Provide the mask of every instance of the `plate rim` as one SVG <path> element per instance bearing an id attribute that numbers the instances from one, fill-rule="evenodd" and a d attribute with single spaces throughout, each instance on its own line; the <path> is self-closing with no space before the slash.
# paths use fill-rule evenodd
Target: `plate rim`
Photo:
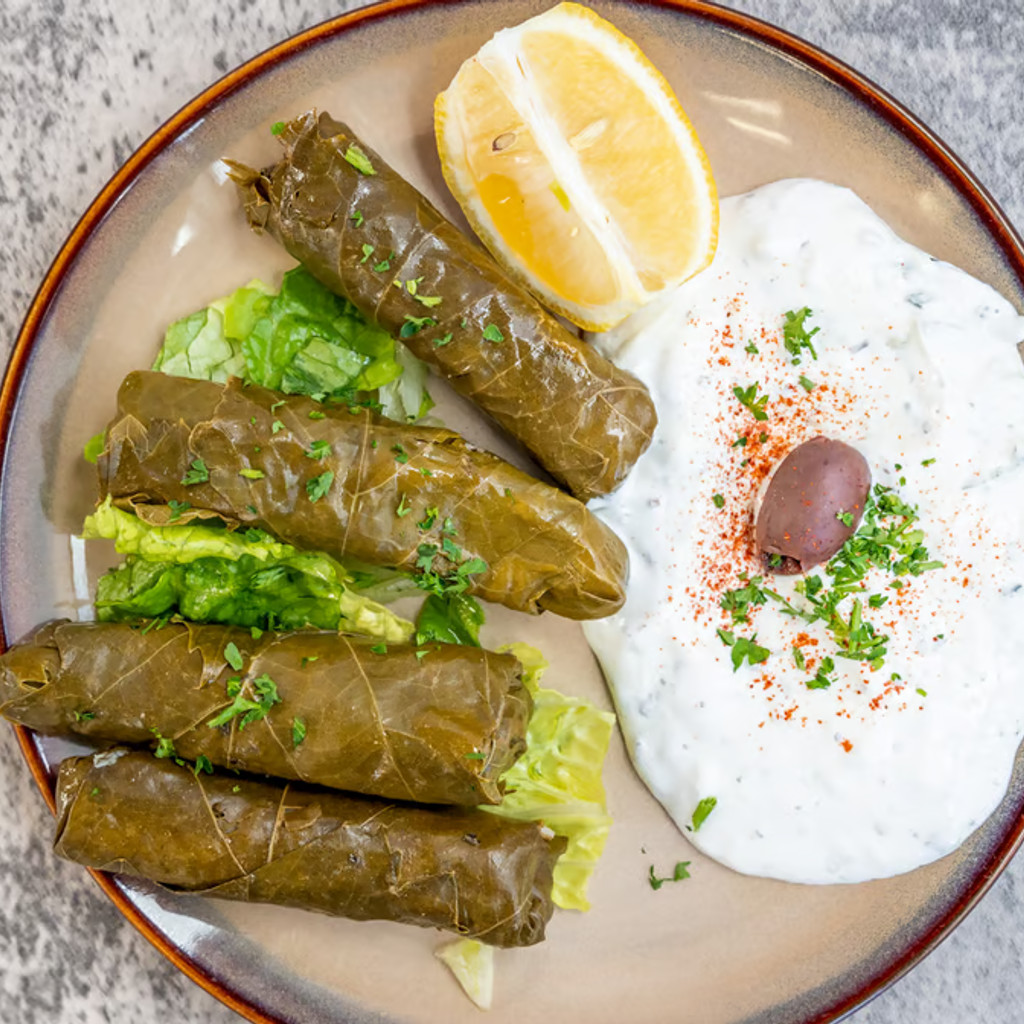
<path id="1" fill-rule="evenodd" d="M 404 15 L 433 6 L 449 7 L 473 0 L 382 0 L 324 21 L 271 46 L 218 79 L 174 113 L 139 146 L 96 195 L 61 246 L 38 287 L 19 330 L 0 384 L 0 482 L 6 468 L 10 433 L 24 376 L 38 335 L 68 273 L 95 230 L 151 162 L 205 116 L 208 111 L 268 71 L 309 49 L 365 24 Z M 991 194 L 950 147 L 891 94 L 851 66 L 804 39 L 769 22 L 707 0 L 615 0 L 625 6 L 662 9 L 698 18 L 759 43 L 829 80 L 884 121 L 920 152 L 963 198 L 1003 254 L 1007 264 L 1024 289 L 1024 241 Z M 833 1024 L 847 1017 L 901 978 L 944 940 L 976 906 L 1024 843 L 1024 814 L 1020 814 L 967 887 L 927 932 L 852 993 L 801 1024 Z M 86 869 L 121 914 L 180 971 L 214 997 L 253 1024 L 288 1024 L 283 1018 L 268 1013 L 191 958 L 131 901 L 113 874 Z M 47 771 L 30 729 L 13 725 L 21 752 L 51 813 L 55 813 L 55 799 Z M 0 654 L 9 646 L 0 603 Z"/>

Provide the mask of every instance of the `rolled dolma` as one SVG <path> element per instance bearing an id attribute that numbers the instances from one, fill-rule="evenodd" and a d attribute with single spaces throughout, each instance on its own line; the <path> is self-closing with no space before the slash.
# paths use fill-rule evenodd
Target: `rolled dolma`
<path id="1" fill-rule="evenodd" d="M 433 575 L 444 585 L 464 586 L 479 597 L 527 612 L 547 610 L 578 620 L 613 614 L 624 601 L 627 551 L 614 533 L 575 499 L 528 476 L 492 454 L 472 448 L 450 430 L 387 421 L 362 408 L 333 407 L 234 381 L 224 385 L 148 372 L 133 372 L 121 383 L 117 416 L 106 432 L 106 446 L 98 461 L 101 492 L 151 522 L 186 521 L 199 509 L 210 510 L 234 524 L 265 529 L 287 543 L 345 558 Z"/>
<path id="2" fill-rule="evenodd" d="M 307 787 L 200 773 L 142 752 L 119 748 L 96 755 L 65 760 L 61 765 L 57 785 L 56 853 L 61 857 L 94 868 L 148 878 L 178 892 L 251 902 L 273 903 L 361 920 L 388 920 L 444 929 L 497 946 L 527 946 L 541 941 L 552 912 L 552 871 L 566 841 L 531 823 L 521 823 L 472 810 L 423 808 Z"/>
<path id="3" fill-rule="evenodd" d="M 352 791 L 417 802 L 471 805 L 501 802 L 499 778 L 523 752 L 532 701 L 522 682 L 518 659 L 476 648 L 431 643 L 425 646 L 391 645 L 326 632 L 264 633 L 255 640 L 247 629 L 178 623 L 146 630 L 123 623 L 76 623 L 49 622 L 0 657 L 0 716 L 45 733 L 76 734 L 104 741 L 159 744 L 166 755 Z"/>
<path id="4" fill-rule="evenodd" d="M 279 138 L 285 147 L 282 160 L 262 173 L 228 161 L 253 228 L 267 231 L 327 287 L 348 298 L 362 313 L 405 341 L 411 350 L 521 442 L 550 474 L 583 501 L 615 489 L 650 443 L 656 421 L 654 405 L 644 385 L 571 333 L 436 210 L 432 204 L 341 123 L 311 111 L 286 124 Z"/>

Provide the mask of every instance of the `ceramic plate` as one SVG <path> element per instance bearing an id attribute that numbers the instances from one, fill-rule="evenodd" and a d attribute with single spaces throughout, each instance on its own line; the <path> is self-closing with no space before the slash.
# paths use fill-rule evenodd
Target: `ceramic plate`
<path id="1" fill-rule="evenodd" d="M 222 154 L 258 164 L 274 159 L 270 124 L 312 106 L 333 110 L 451 215 L 457 213 L 442 181 L 433 142 L 431 104 L 462 61 L 498 29 L 543 11 L 548 0 L 476 0 L 434 4 L 401 0 L 354 13 L 294 38 L 229 75 L 179 113 L 134 155 L 86 213 L 43 283 L 18 342 L 0 401 L 0 437 L 4 458 L 0 494 L 0 607 L 9 640 L 51 616 L 90 617 L 88 596 L 97 576 L 116 560 L 111 549 L 73 537 L 95 497 L 92 470 L 81 460 L 81 444 L 109 420 L 121 376 L 151 362 L 166 324 L 256 276 L 270 279 L 290 263 L 273 243 L 249 233 L 232 192 L 213 172 Z M 569 1019 L 590 1022 L 698 1020 L 705 1024 L 818 1022 L 835 1019 L 910 967 L 972 906 L 1021 842 L 1024 770 L 1019 759 L 1011 789 L 995 814 L 957 853 L 910 874 L 857 886 L 800 886 L 736 875 L 694 852 L 636 778 L 617 739 L 606 767 L 609 802 L 616 824 L 591 888 L 590 913 L 558 912 L 541 947 L 500 952 L 492 1024 Z M 594 1 L 593 6 L 638 42 L 675 87 L 706 145 L 722 194 L 728 195 L 785 176 L 813 176 L 851 187 L 905 238 L 993 285 L 1019 307 L 1024 306 L 1024 250 L 995 205 L 943 145 L 868 81 L 802 42 L 741 15 L 695 3 Z M 479 1014 L 431 954 L 442 938 L 424 930 L 382 923 L 358 924 L 290 910 L 175 898 L 146 885 L 96 876 L 113 900 L 154 943 L 201 984 L 254 1021 L 480 1021 Z M 575 623 L 494 612 L 487 645 L 524 638 L 542 647 L 552 660 L 551 684 L 609 705 L 599 672 Z M 48 800 L 52 767 L 69 746 L 21 734 L 24 752 Z M 654 893 L 646 881 L 649 864 L 668 865 L 691 859 L 692 881 Z M 475 415 L 448 401 L 451 424 L 483 445 L 508 449 Z"/>

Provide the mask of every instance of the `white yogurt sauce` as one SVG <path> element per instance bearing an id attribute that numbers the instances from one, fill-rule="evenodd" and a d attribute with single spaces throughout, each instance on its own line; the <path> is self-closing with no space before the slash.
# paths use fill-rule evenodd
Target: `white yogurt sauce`
<path id="1" fill-rule="evenodd" d="M 794 179 L 723 201 L 719 250 L 710 269 L 601 339 L 606 352 L 649 385 L 661 419 L 653 445 L 618 492 L 592 506 L 626 542 L 632 559 L 627 601 L 619 615 L 584 626 L 609 679 L 636 769 L 682 829 L 703 797 L 717 797 L 717 807 L 690 838 L 704 853 L 741 872 L 808 883 L 855 882 L 907 871 L 951 852 L 991 813 L 1005 792 L 1024 723 L 1024 370 L 1016 346 L 1024 336 L 1024 320 L 991 288 L 899 239 L 863 202 L 845 188 Z M 845 440 L 868 458 L 874 482 L 890 485 L 918 509 L 930 556 L 946 566 L 912 578 L 904 591 L 885 589 L 893 576 L 873 572 L 868 590 L 891 599 L 865 615 L 891 639 L 883 668 L 836 657 L 835 682 L 827 689 L 807 689 L 806 682 L 837 645 L 820 621 L 810 626 L 767 605 L 734 629 L 773 652 L 765 663 L 734 669 L 716 628 L 732 628 L 720 595 L 761 570 L 752 545 L 753 506 L 770 471 L 790 448 L 818 434 Z M 781 341 L 783 313 L 809 306 L 818 357 L 794 366 Z M 767 422 L 757 423 L 731 391 L 755 382 L 769 395 Z M 776 590 L 799 604 L 794 578 L 772 577 Z M 792 646 L 805 653 L 807 669 L 796 668 Z"/>

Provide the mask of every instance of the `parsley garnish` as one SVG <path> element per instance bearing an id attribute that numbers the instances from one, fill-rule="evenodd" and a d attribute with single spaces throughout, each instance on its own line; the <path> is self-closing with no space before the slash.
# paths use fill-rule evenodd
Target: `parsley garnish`
<path id="1" fill-rule="evenodd" d="M 765 408 L 769 398 L 766 394 L 758 397 L 759 383 L 755 382 L 745 388 L 738 386 L 733 387 L 733 393 L 740 403 L 750 411 L 756 421 L 764 421 L 768 418 Z"/>
<path id="2" fill-rule="evenodd" d="M 168 521 L 175 522 L 186 511 L 191 508 L 191 504 L 186 501 L 182 502 L 174 499 L 169 499 L 168 504 L 171 510 L 171 514 Z"/>
<path id="3" fill-rule="evenodd" d="M 440 305 L 442 301 L 442 298 L 438 296 L 424 296 L 416 294 L 415 299 L 427 308 L 434 308 Z"/>
<path id="4" fill-rule="evenodd" d="M 359 263 L 363 264 L 367 263 L 370 258 L 373 254 L 375 250 L 374 246 L 367 243 L 362 243 L 361 249 L 363 256 Z"/>
<path id="5" fill-rule="evenodd" d="M 486 757 L 486 753 L 478 751 L 467 753 L 463 756 L 467 759 L 476 760 L 484 760 Z M 423 654 L 428 653 L 424 651 Z"/>
<path id="6" fill-rule="evenodd" d="M 732 442 L 731 447 L 733 448 L 742 447 L 746 447 L 748 443 L 748 439 L 745 435 L 741 435 Z"/>
<path id="7" fill-rule="evenodd" d="M 331 446 L 329 442 L 325 440 L 314 440 L 311 444 L 309 449 L 304 452 L 305 456 L 311 459 L 318 460 L 322 459 L 331 452 Z"/>
<path id="8" fill-rule="evenodd" d="M 150 731 L 152 731 L 157 740 L 157 746 L 154 752 L 155 757 L 161 759 L 172 758 L 176 757 L 176 750 L 172 739 L 161 735 L 157 728 Z"/>
<path id="9" fill-rule="evenodd" d="M 792 650 L 794 663 L 798 669 L 803 670 L 806 668 L 806 660 L 801 648 L 793 646 Z"/>
<path id="10" fill-rule="evenodd" d="M 305 668 L 307 664 L 314 662 L 318 660 L 318 656 L 303 656 L 301 660 L 301 667 Z"/>
<path id="11" fill-rule="evenodd" d="M 770 656 L 770 650 L 757 644 L 756 635 L 751 638 L 739 637 L 735 639 L 732 648 L 731 657 L 734 673 L 742 664 L 745 658 L 750 665 L 754 666 L 767 660 Z"/>
<path id="12" fill-rule="evenodd" d="M 391 265 L 390 262 L 394 257 L 394 252 L 391 252 L 388 257 L 375 264 L 373 267 L 374 272 L 384 272 L 390 270 Z"/>
<path id="13" fill-rule="evenodd" d="M 402 492 L 398 506 L 396 508 L 395 513 L 397 517 L 402 518 L 411 512 L 411 507 L 406 504 L 406 495 Z"/>
<path id="14" fill-rule="evenodd" d="M 383 655 L 387 653 L 387 647 L 385 643 L 381 642 L 370 647 L 369 650 L 373 653 L 379 655 Z"/>
<path id="15" fill-rule="evenodd" d="M 692 815 L 691 824 L 691 830 L 697 833 L 717 805 L 717 798 L 713 796 L 701 799 L 698 804 Z"/>
<path id="16" fill-rule="evenodd" d="M 395 461 L 401 464 L 406 464 L 409 460 L 409 456 L 402 445 L 397 443 L 390 448 L 395 457 Z"/>
<path id="17" fill-rule="evenodd" d="M 246 467 L 240 470 L 238 475 L 244 478 L 252 480 L 264 479 L 264 473 L 260 470 Z"/>
<path id="18" fill-rule="evenodd" d="M 725 506 L 725 499 L 723 495 L 719 493 L 715 493 L 712 497 L 712 501 L 716 508 L 721 509 Z"/>
<path id="19" fill-rule="evenodd" d="M 804 375 L 800 375 L 799 380 L 799 384 L 809 393 L 814 390 L 815 386 L 816 386 L 814 382 Z"/>
<path id="20" fill-rule="evenodd" d="M 321 420 L 325 418 L 325 412 L 318 410 L 313 410 L 308 413 L 308 418 L 312 420 Z"/>
<path id="21" fill-rule="evenodd" d="M 752 340 L 745 346 L 745 350 L 748 354 L 755 355 L 759 354 L 759 350 Z"/>
<path id="22" fill-rule="evenodd" d="M 237 671 L 241 670 L 243 666 L 243 659 L 238 647 L 234 642 L 230 642 L 225 646 L 224 656 L 229 666 Z"/>
<path id="23" fill-rule="evenodd" d="M 831 676 L 835 669 L 835 663 L 832 658 L 827 656 L 823 658 L 814 677 L 806 682 L 807 689 L 822 689 L 829 688 L 835 680 Z"/>
<path id="24" fill-rule="evenodd" d="M 273 123 L 270 130 L 272 135 L 277 136 L 281 135 L 285 128 L 285 122 L 281 121 Z"/>
<path id="25" fill-rule="evenodd" d="M 417 523 L 417 527 L 422 531 L 426 531 L 433 527 L 439 515 L 439 511 L 437 507 L 431 507 L 426 510 L 424 519 Z"/>
<path id="26" fill-rule="evenodd" d="M 655 871 L 652 864 L 649 868 L 649 875 L 648 880 L 650 885 L 653 890 L 657 891 L 667 882 L 676 882 L 690 878 L 688 868 L 691 862 L 677 862 L 671 876 L 664 877 L 660 878 L 655 875 Z"/>
<path id="27" fill-rule="evenodd" d="M 452 332 L 449 332 L 439 339 L 435 339 L 433 343 L 435 347 L 442 347 L 450 343 L 453 338 Z"/>
<path id="28" fill-rule="evenodd" d="M 282 421 L 278 420 L 274 420 L 271 426 L 272 434 L 277 434 L 280 430 L 284 429 L 284 425 Z"/>
<path id="29" fill-rule="evenodd" d="M 307 728 L 303 719 L 295 717 L 292 723 L 292 734 L 293 748 L 298 746 L 305 740 L 307 733 Z"/>
<path id="30" fill-rule="evenodd" d="M 500 329 L 495 324 L 488 324 L 483 331 L 483 339 L 493 343 L 500 343 L 504 341 L 504 336 Z"/>
<path id="31" fill-rule="evenodd" d="M 835 518 L 847 527 L 852 527 L 854 517 L 852 513 L 841 510 L 836 513 Z"/>
<path id="32" fill-rule="evenodd" d="M 274 680 L 265 673 L 251 681 L 254 698 L 244 696 L 241 692 L 241 688 L 234 689 L 229 684 L 228 697 L 234 696 L 232 703 L 207 723 L 208 727 L 215 728 L 222 726 L 240 716 L 239 728 L 241 729 L 253 722 L 263 719 L 275 704 L 282 703 Z"/>
<path id="33" fill-rule="evenodd" d="M 193 772 L 197 778 L 201 773 L 213 774 L 213 765 L 209 758 L 203 754 L 199 754 L 196 759 Z"/>
<path id="34" fill-rule="evenodd" d="M 358 145 L 350 144 L 343 155 L 344 159 L 361 174 L 369 176 L 375 175 L 376 173 L 367 155 Z"/>
<path id="35" fill-rule="evenodd" d="M 192 486 L 209 481 L 209 473 L 204 461 L 200 457 L 191 462 L 190 467 L 183 476 L 180 482 L 186 486 Z"/>
<path id="36" fill-rule="evenodd" d="M 329 470 L 308 480 L 306 484 L 306 490 L 310 501 L 315 502 L 324 497 L 328 492 L 333 482 L 334 473 Z"/>
<path id="37" fill-rule="evenodd" d="M 922 467 L 928 467 L 932 465 L 936 462 L 936 458 L 933 457 L 922 461 L 921 463 Z"/>
<path id="38" fill-rule="evenodd" d="M 361 211 L 357 210 L 349 217 L 357 228 L 362 226 L 365 219 Z"/>
<path id="39" fill-rule="evenodd" d="M 415 335 L 427 327 L 436 326 L 437 322 L 434 318 L 429 316 L 417 317 L 406 315 L 405 321 L 401 327 L 399 333 L 400 338 L 406 339 Z"/>
<path id="40" fill-rule="evenodd" d="M 95 719 L 95 711 L 80 711 L 74 711 L 74 716 L 76 721 L 89 721 Z"/>
<path id="41" fill-rule="evenodd" d="M 792 356 L 792 365 L 800 365 L 802 353 L 805 348 L 816 361 L 817 355 L 810 339 L 821 330 L 817 326 L 808 332 L 805 326 L 805 320 L 813 314 L 811 309 L 805 306 L 797 312 L 789 311 L 785 313 L 785 321 L 783 325 L 783 341 L 785 349 Z"/>

